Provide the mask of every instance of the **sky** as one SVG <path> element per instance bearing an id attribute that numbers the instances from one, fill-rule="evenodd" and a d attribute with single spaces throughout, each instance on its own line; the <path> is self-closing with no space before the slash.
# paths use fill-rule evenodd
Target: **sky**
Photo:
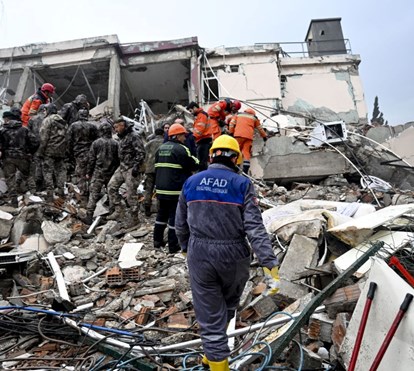
<path id="1" fill-rule="evenodd" d="M 177 39 L 194 36 L 198 37 L 199 45 L 205 48 L 240 46 L 266 42 L 303 42 L 311 19 L 341 17 L 344 38 L 349 39 L 353 54 L 359 54 L 362 60 L 359 71 L 364 89 L 369 120 L 372 116 L 374 97 L 378 96 L 380 110 L 391 126 L 414 120 L 414 37 L 414 1 L 410 0 L 312 0 L 250 0 L 226 1 L 152 0 L 148 1 L 134 0 L 25 0 L 0 0 L 0 49 L 36 43 L 46 43 L 113 34 L 117 34 L 121 43 Z"/>

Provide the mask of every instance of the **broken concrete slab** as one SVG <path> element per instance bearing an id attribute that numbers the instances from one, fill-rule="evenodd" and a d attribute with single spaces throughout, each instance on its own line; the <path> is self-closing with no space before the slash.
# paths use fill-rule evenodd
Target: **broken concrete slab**
<path id="1" fill-rule="evenodd" d="M 8 221 L 13 219 L 13 215 L 9 213 L 2 210 L 0 210 L 0 219 L 3 221 Z"/>
<path id="2" fill-rule="evenodd" d="M 61 243 L 65 243 L 69 241 L 70 240 L 72 236 L 72 232 L 67 228 L 55 223 L 51 221 L 43 221 L 42 225 L 41 226 L 44 236 L 47 242 L 51 244 Z"/>
<path id="3" fill-rule="evenodd" d="M 66 281 L 71 282 L 79 282 L 83 280 L 83 279 L 87 277 L 87 272 L 85 268 L 81 266 L 77 265 L 78 266 L 68 266 L 63 268 L 62 271 L 63 276 Z"/>
<path id="4" fill-rule="evenodd" d="M 410 164 L 414 166 L 414 153 L 412 143 L 412 139 L 414 136 L 414 127 L 408 127 L 396 136 L 392 138 L 388 138 L 385 142 L 383 141 L 379 143 L 381 143 L 388 148 L 389 148 Z"/>
<path id="5" fill-rule="evenodd" d="M 23 243 L 18 247 L 22 250 L 26 250 L 37 251 L 40 253 L 45 253 L 48 249 L 49 245 L 48 243 L 42 234 L 34 234 L 26 238 L 25 237 Z"/>
<path id="6" fill-rule="evenodd" d="M 296 180 L 315 180 L 323 178 L 330 175 L 351 173 L 355 171 L 342 155 L 336 152 L 321 150 L 310 150 L 306 144 L 293 138 L 284 136 L 280 137 L 271 137 L 264 147 L 263 144 L 254 143 L 253 148 L 253 156 L 251 160 L 251 174 L 256 178 L 276 181 L 280 186 Z M 308 166 L 302 166 L 305 162 Z"/>
<path id="7" fill-rule="evenodd" d="M 414 203 L 405 205 L 389 206 L 383 209 L 379 210 L 372 214 L 360 217 L 335 227 L 328 229 L 329 234 L 330 233 L 342 241 L 353 247 L 356 246 L 374 234 L 374 229 L 400 216 L 414 211 Z"/>
<path id="8" fill-rule="evenodd" d="M 281 205 L 264 211 L 262 214 L 263 221 L 268 233 L 272 233 L 279 228 L 284 225 L 284 218 L 298 216 L 302 215 L 304 211 L 312 210 L 329 211 L 335 212 L 345 216 L 356 218 L 375 212 L 375 207 L 372 205 L 352 202 L 354 203 L 307 199 L 301 199 L 289 203 L 285 205 Z"/>
<path id="9" fill-rule="evenodd" d="M 308 292 L 307 288 L 300 285 L 299 282 L 294 283 L 290 280 L 296 279 L 298 273 L 304 270 L 306 266 L 311 267 L 316 265 L 318 257 L 318 245 L 316 240 L 303 236 L 295 234 L 293 237 L 283 261 L 280 267 L 279 272 L 281 283 L 279 294 L 295 299 L 305 296 Z"/>
<path id="10" fill-rule="evenodd" d="M 23 208 L 14 220 L 14 221 L 10 236 L 11 240 L 15 245 L 19 244 L 21 236 L 24 235 L 31 235 L 37 233 L 42 234 L 41 224 L 44 219 L 43 209 L 42 205 L 35 204 L 37 205 L 31 205 Z"/>
<path id="11" fill-rule="evenodd" d="M 0 221 L 0 240 L 7 239 L 8 239 L 13 225 L 13 220 L 4 220 L 4 219 Z"/>
<path id="12" fill-rule="evenodd" d="M 379 251 L 378 255 L 383 258 L 388 257 L 414 239 L 414 233 L 398 231 L 393 231 L 383 230 L 378 232 L 365 241 L 334 260 L 334 268 L 340 273 L 346 270 L 363 252 L 367 251 L 374 241 L 384 241 L 384 248 Z M 359 278 L 369 271 L 372 261 L 368 261 L 360 267 L 353 275 Z"/>

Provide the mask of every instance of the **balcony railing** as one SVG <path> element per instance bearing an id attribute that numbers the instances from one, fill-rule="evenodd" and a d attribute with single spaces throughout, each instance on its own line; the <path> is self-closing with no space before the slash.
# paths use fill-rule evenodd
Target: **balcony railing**
<path id="1" fill-rule="evenodd" d="M 351 45 L 349 39 L 338 39 L 336 40 L 310 41 L 306 42 L 279 42 L 280 47 L 282 56 L 287 57 L 305 57 L 321 55 L 346 54 L 352 54 Z M 335 44 L 344 43 L 345 49 Z"/>

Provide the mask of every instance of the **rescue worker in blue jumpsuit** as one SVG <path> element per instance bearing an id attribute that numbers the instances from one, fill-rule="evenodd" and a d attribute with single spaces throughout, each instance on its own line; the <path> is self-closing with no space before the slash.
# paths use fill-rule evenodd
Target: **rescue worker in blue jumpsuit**
<path id="1" fill-rule="evenodd" d="M 278 261 L 272 249 L 271 243 L 264 226 L 253 186 L 249 179 L 238 174 L 236 165 L 241 163 L 242 157 L 237 140 L 228 135 L 221 135 L 214 141 L 210 150 L 212 161 L 208 169 L 191 176 L 184 184 L 177 207 L 175 229 L 182 251 L 187 254 L 189 274 L 195 312 L 200 329 L 205 354 L 202 363 L 213 371 L 224 371 L 229 370 L 228 358 L 230 354 L 226 332 L 227 325 L 236 312 L 242 292 L 249 277 L 249 268 L 251 260 L 251 253 L 248 242 L 257 256 L 271 287 L 270 294 L 277 293 L 279 286 Z"/>

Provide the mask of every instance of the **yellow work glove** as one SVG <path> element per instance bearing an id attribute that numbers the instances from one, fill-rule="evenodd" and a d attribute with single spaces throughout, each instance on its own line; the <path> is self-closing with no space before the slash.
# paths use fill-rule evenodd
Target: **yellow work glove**
<path id="1" fill-rule="evenodd" d="M 277 266 L 274 266 L 271 270 L 265 267 L 263 269 L 265 276 L 265 281 L 268 287 L 267 291 L 266 291 L 265 295 L 272 295 L 276 294 L 279 290 L 280 288 L 280 284 L 279 271 Z"/>
<path id="2" fill-rule="evenodd" d="M 187 256 L 187 252 L 181 251 L 181 253 L 185 259 Z"/>

